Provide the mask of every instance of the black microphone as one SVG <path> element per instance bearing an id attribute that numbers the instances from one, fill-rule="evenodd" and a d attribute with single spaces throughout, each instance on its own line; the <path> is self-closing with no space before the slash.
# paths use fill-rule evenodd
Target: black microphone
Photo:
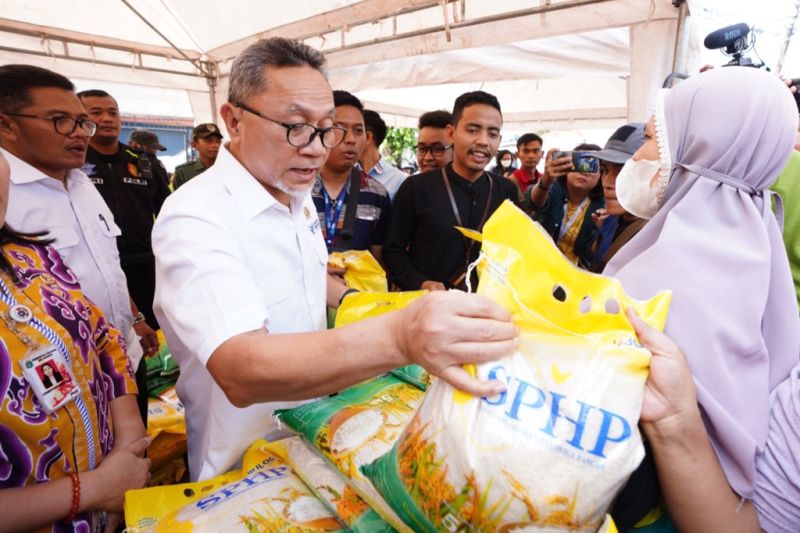
<path id="1" fill-rule="evenodd" d="M 708 49 L 717 49 L 733 45 L 737 40 L 745 38 L 751 30 L 746 23 L 738 23 L 712 32 L 705 37 L 704 42 L 704 46 Z"/>

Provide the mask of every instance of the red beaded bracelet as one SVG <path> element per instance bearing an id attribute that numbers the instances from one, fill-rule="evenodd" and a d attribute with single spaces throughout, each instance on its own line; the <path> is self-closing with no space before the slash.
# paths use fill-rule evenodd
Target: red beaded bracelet
<path id="1" fill-rule="evenodd" d="M 76 472 L 70 472 L 69 474 L 72 484 L 72 504 L 69 516 L 67 518 L 67 522 L 72 522 L 76 517 L 79 511 L 81 491 L 79 476 Z"/>

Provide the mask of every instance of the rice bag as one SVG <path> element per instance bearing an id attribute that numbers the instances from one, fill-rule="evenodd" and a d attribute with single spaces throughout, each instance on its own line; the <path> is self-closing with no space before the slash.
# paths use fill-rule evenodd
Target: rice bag
<path id="1" fill-rule="evenodd" d="M 393 369 L 391 373 L 402 380 L 419 388 L 424 391 L 426 390 L 433 380 L 433 376 L 426 371 L 421 365 L 413 364 Z"/>
<path id="2" fill-rule="evenodd" d="M 147 434 L 155 438 L 162 432 L 166 432 L 176 434 L 186 434 L 185 417 L 184 408 L 178 397 L 174 385 L 161 391 L 157 397 L 153 398 L 148 398 L 148 413 Z"/>
<path id="3" fill-rule="evenodd" d="M 325 502 L 354 533 L 392 533 L 396 531 L 384 521 L 356 492 L 345 477 L 302 438 L 295 436 L 274 443 L 276 450 L 321 501 Z"/>
<path id="4" fill-rule="evenodd" d="M 650 354 L 639 343 L 622 310 L 632 306 L 644 321 L 663 329 L 670 295 L 664 292 L 643 303 L 629 298 L 618 281 L 578 270 L 562 256 L 546 233 L 518 209 L 506 201 L 487 222 L 484 229 L 478 293 L 489 296 L 511 311 L 514 321 L 521 327 L 521 343 L 517 352 L 501 360 L 471 368 L 481 379 L 497 379 L 507 384 L 507 392 L 488 398 L 472 397 L 439 380 L 433 382 L 418 413 L 390 452 L 362 469 L 398 515 L 416 532 L 455 531 L 486 532 L 528 531 L 592 531 L 609 527 L 605 513 L 632 471 L 638 466 L 644 454 L 638 423 Z"/>
<path id="5" fill-rule="evenodd" d="M 347 529 L 330 510 L 322 503 L 265 440 L 259 440 L 254 443 L 243 457 L 243 470 L 224 474 L 206 481 L 130 491 L 125 494 L 125 515 L 128 531 L 179 532 L 203 531 L 226 532 L 302 533 L 343 532 Z"/>
<path id="6" fill-rule="evenodd" d="M 329 255 L 328 263 L 332 266 L 345 269 L 344 280 L 347 287 L 362 291 L 387 292 L 388 286 L 385 271 L 371 253 L 367 250 L 349 250 L 342 252 L 334 252 Z"/>
<path id="7" fill-rule="evenodd" d="M 360 471 L 361 466 L 369 463 L 389 451 L 413 416 L 421 401 L 424 393 L 419 389 L 392 376 L 388 375 L 352 387 L 336 395 L 290 409 L 275 411 L 280 422 L 301 435 L 349 479 L 360 496 L 390 525 L 401 532 L 411 532 L 380 496 L 371 483 Z"/>
<path id="8" fill-rule="evenodd" d="M 407 291 L 405 292 L 362 292 L 350 294 L 342 303 L 337 311 L 335 327 L 341 327 L 370 317 L 379 316 L 388 312 L 401 309 L 429 291 Z"/>

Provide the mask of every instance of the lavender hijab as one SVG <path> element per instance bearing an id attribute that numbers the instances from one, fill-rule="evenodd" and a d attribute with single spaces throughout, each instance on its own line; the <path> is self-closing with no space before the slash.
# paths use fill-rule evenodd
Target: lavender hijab
<path id="1" fill-rule="evenodd" d="M 798 114 L 788 90 L 774 75 L 755 68 L 729 67 L 698 74 L 665 93 L 662 113 L 655 113 L 658 136 L 667 135 L 659 144 L 660 151 L 667 149 L 672 163 L 669 182 L 658 212 L 638 234 L 611 259 L 603 273 L 620 279 L 631 296 L 644 299 L 665 288 L 674 292 L 665 331 L 685 351 L 694 379 L 705 424 L 730 485 L 742 498 L 753 498 L 756 454 L 763 446 L 767 433 L 770 391 L 786 378 L 800 356 L 800 320 L 789 265 L 776 219 L 769 207 L 769 195 L 763 192 L 773 183 L 788 160 L 796 138 Z"/>

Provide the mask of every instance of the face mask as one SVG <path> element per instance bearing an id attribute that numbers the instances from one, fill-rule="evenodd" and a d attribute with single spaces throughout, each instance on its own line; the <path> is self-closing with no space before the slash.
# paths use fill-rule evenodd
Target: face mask
<path id="1" fill-rule="evenodd" d="M 659 161 L 628 159 L 620 171 L 617 177 L 615 186 L 617 199 L 624 210 L 640 218 L 651 219 L 659 209 L 659 203 L 656 192 L 650 186 L 651 179 L 659 172 Z"/>
<path id="2" fill-rule="evenodd" d="M 503 159 L 502 161 L 501 159 L 501 165 L 504 167 L 510 167 L 511 165 L 511 160 L 507 159 Z"/>

